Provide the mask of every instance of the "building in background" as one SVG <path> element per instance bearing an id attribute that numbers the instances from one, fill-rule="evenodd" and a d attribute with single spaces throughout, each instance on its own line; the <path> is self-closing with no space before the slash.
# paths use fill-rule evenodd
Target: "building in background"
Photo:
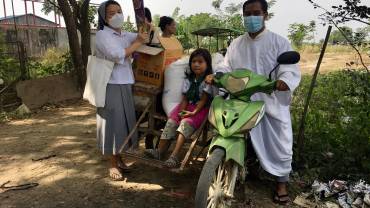
<path id="1" fill-rule="evenodd" d="M 65 28 L 63 28 L 58 24 L 41 17 L 37 16 L 33 14 L 26 14 L 24 15 L 20 15 L 14 16 L 0 17 L 0 32 L 3 36 L 1 41 L 8 43 L 19 41 L 23 42 L 26 49 L 27 55 L 29 57 L 39 57 L 43 55 L 48 48 L 55 47 L 63 49 L 68 49 L 68 38 L 67 33 Z M 18 39 L 17 41 L 16 33 L 14 25 L 14 20 L 16 23 Z"/>

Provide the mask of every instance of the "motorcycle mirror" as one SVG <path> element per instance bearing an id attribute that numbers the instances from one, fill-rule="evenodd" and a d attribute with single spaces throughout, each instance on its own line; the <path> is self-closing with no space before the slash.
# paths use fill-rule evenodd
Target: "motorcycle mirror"
<path id="1" fill-rule="evenodd" d="M 299 62 L 300 60 L 300 54 L 298 52 L 294 51 L 288 51 L 286 52 L 285 52 L 280 55 L 279 56 L 277 60 L 278 63 L 281 64 L 295 64 Z"/>
<path id="2" fill-rule="evenodd" d="M 271 81 L 271 76 L 273 71 L 274 72 L 279 66 L 279 65 L 283 64 L 295 64 L 299 62 L 300 60 L 300 54 L 298 52 L 294 51 L 288 51 L 286 52 L 285 52 L 280 55 L 279 56 L 277 60 L 278 64 L 278 65 L 277 64 L 271 72 L 270 70 L 269 77 L 269 81 Z"/>
<path id="3" fill-rule="evenodd" d="M 225 74 L 222 72 L 216 72 L 215 78 L 218 79 L 219 79 Z"/>

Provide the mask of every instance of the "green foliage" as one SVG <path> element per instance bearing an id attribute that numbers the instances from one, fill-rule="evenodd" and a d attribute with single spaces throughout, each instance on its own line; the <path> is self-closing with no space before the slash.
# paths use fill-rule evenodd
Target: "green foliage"
<path id="1" fill-rule="evenodd" d="M 155 14 L 152 18 L 153 21 L 152 21 L 155 26 L 158 26 L 159 24 L 160 19 L 160 15 L 159 14 Z"/>
<path id="2" fill-rule="evenodd" d="M 244 28 L 242 14 L 242 8 L 243 2 L 239 3 L 230 3 L 224 7 L 222 7 L 223 0 L 214 0 L 211 5 L 217 10 L 217 14 L 213 15 L 210 13 L 200 13 L 196 14 L 186 17 L 184 15 L 180 15 L 180 8 L 177 7 L 173 12 L 172 17 L 176 20 L 177 24 L 177 33 L 176 35 L 183 45 L 185 49 L 195 48 L 197 45 L 197 40 L 195 36 L 190 33 L 200 29 L 211 27 L 218 27 L 232 29 L 240 31 L 244 31 Z M 211 45 L 211 50 L 214 51 L 217 47 L 217 41 L 213 37 L 210 41 L 209 37 L 199 37 L 199 43 L 200 47 L 207 48 Z M 219 48 L 225 47 L 228 40 L 228 37 L 224 38 L 219 38 Z M 272 0 L 268 2 L 270 7 L 277 1 Z M 154 16 L 154 21 L 156 24 L 156 16 Z M 270 13 L 271 17 L 273 16 L 273 13 Z"/>
<path id="3" fill-rule="evenodd" d="M 0 111 L 0 124 L 2 123 L 6 123 L 12 120 L 17 119 L 26 119 L 31 117 L 31 114 L 25 114 L 21 115 L 19 114 L 15 111 L 8 112 L 2 111 Z"/>
<path id="4" fill-rule="evenodd" d="M 41 10 L 43 13 L 47 15 L 52 12 L 56 12 L 57 14 L 61 15 L 61 11 L 53 5 L 55 4 L 56 5 L 58 4 L 56 0 L 48 0 L 43 2 L 43 8 Z"/>
<path id="5" fill-rule="evenodd" d="M 370 134 L 369 118 L 370 108 L 368 100 L 370 96 L 369 74 L 365 70 L 359 71 L 351 70 L 335 72 L 323 75 L 319 75 L 306 120 L 305 137 L 305 143 L 303 151 L 304 158 L 305 172 L 311 175 L 311 177 L 318 177 L 325 180 L 330 179 L 357 179 L 361 178 L 370 180 Z M 297 133 L 305 101 L 311 80 L 311 76 L 304 76 L 300 86 L 296 91 L 292 106 L 292 115 L 294 132 Z"/>
<path id="6" fill-rule="evenodd" d="M 73 69 L 73 65 L 71 56 L 69 51 L 63 53 L 58 51 L 55 49 L 49 49 L 44 56 L 42 60 L 32 60 L 28 62 L 28 67 L 30 74 L 32 78 L 37 78 L 54 75 L 60 74 L 67 73 L 71 72 Z"/>
<path id="7" fill-rule="evenodd" d="M 127 18 L 127 21 L 124 21 L 122 28 L 122 30 L 129 32 L 136 32 L 136 28 L 134 23 L 131 22 L 130 17 L 129 15 Z"/>
<path id="8" fill-rule="evenodd" d="M 4 80 L 5 83 L 9 83 L 17 79 L 20 75 L 20 66 L 18 60 L 14 57 L 10 56 L 10 54 L 7 54 L 8 50 L 5 44 L 4 43 L 4 34 L 0 32 L 0 78 Z"/>
<path id="9" fill-rule="evenodd" d="M 184 15 L 179 16 L 176 20 L 177 24 L 177 33 L 176 35 L 180 41 L 183 45 L 184 49 L 188 49 L 196 47 L 197 43 L 196 37 L 190 33 L 199 29 L 210 27 L 218 27 L 220 23 L 219 22 L 215 15 L 213 15 L 209 13 L 197 13 L 199 14 L 192 15 L 188 17 L 182 16 Z M 200 43 L 201 47 L 205 47 L 208 46 L 208 42 L 204 42 L 200 38 Z"/>
<path id="10" fill-rule="evenodd" d="M 0 55 L 0 78 L 4 80 L 5 83 L 9 83 L 17 79 L 20 75 L 20 69 L 19 62 L 14 58 L 6 55 L 2 55 L 1 57 Z"/>
<path id="11" fill-rule="evenodd" d="M 43 6 L 41 10 L 43 13 L 47 15 L 52 12 L 56 12 L 57 14 L 62 15 L 60 10 L 56 7 L 53 5 L 58 5 L 58 4 L 57 0 L 47 0 L 43 2 Z M 88 12 L 88 19 L 91 24 L 97 25 L 97 23 L 95 21 L 95 17 L 97 14 L 97 8 L 92 6 L 90 6 Z M 81 6 L 83 2 L 83 0 L 78 0 L 77 3 Z"/>
<path id="12" fill-rule="evenodd" d="M 331 34 L 329 40 L 332 44 L 348 44 L 348 42 L 341 32 L 338 30 L 334 30 Z M 353 34 L 352 28 L 345 26 L 341 27 L 340 28 L 347 38 L 352 39 L 352 32 Z"/>
<path id="13" fill-rule="evenodd" d="M 316 25 L 314 21 L 311 21 L 310 24 L 306 25 L 301 23 L 294 23 L 289 25 L 288 33 L 289 31 L 288 37 L 291 41 L 293 45 L 299 49 L 301 48 L 304 42 L 305 41 L 309 41 L 313 39 L 312 33 L 313 35 L 316 29 Z"/>

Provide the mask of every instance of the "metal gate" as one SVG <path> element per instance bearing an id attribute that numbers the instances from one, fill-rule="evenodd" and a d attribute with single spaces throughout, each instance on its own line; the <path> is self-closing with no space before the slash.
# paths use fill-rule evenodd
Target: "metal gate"
<path id="1" fill-rule="evenodd" d="M 13 42 L 0 43 L 0 77 L 4 82 L 0 87 L 0 111 L 11 109 L 15 107 L 20 104 L 20 100 L 17 96 L 15 88 L 16 83 L 21 80 L 25 80 L 29 78 L 29 73 L 27 69 L 27 59 L 26 50 L 24 44 L 20 41 Z"/>

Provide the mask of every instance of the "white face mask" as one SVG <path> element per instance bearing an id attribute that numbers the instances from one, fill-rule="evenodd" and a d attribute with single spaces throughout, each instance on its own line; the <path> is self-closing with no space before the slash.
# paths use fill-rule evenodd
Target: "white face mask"
<path id="1" fill-rule="evenodd" d="M 124 20 L 124 17 L 122 13 L 116 13 L 109 21 L 109 25 L 114 28 L 121 28 L 123 24 Z"/>

